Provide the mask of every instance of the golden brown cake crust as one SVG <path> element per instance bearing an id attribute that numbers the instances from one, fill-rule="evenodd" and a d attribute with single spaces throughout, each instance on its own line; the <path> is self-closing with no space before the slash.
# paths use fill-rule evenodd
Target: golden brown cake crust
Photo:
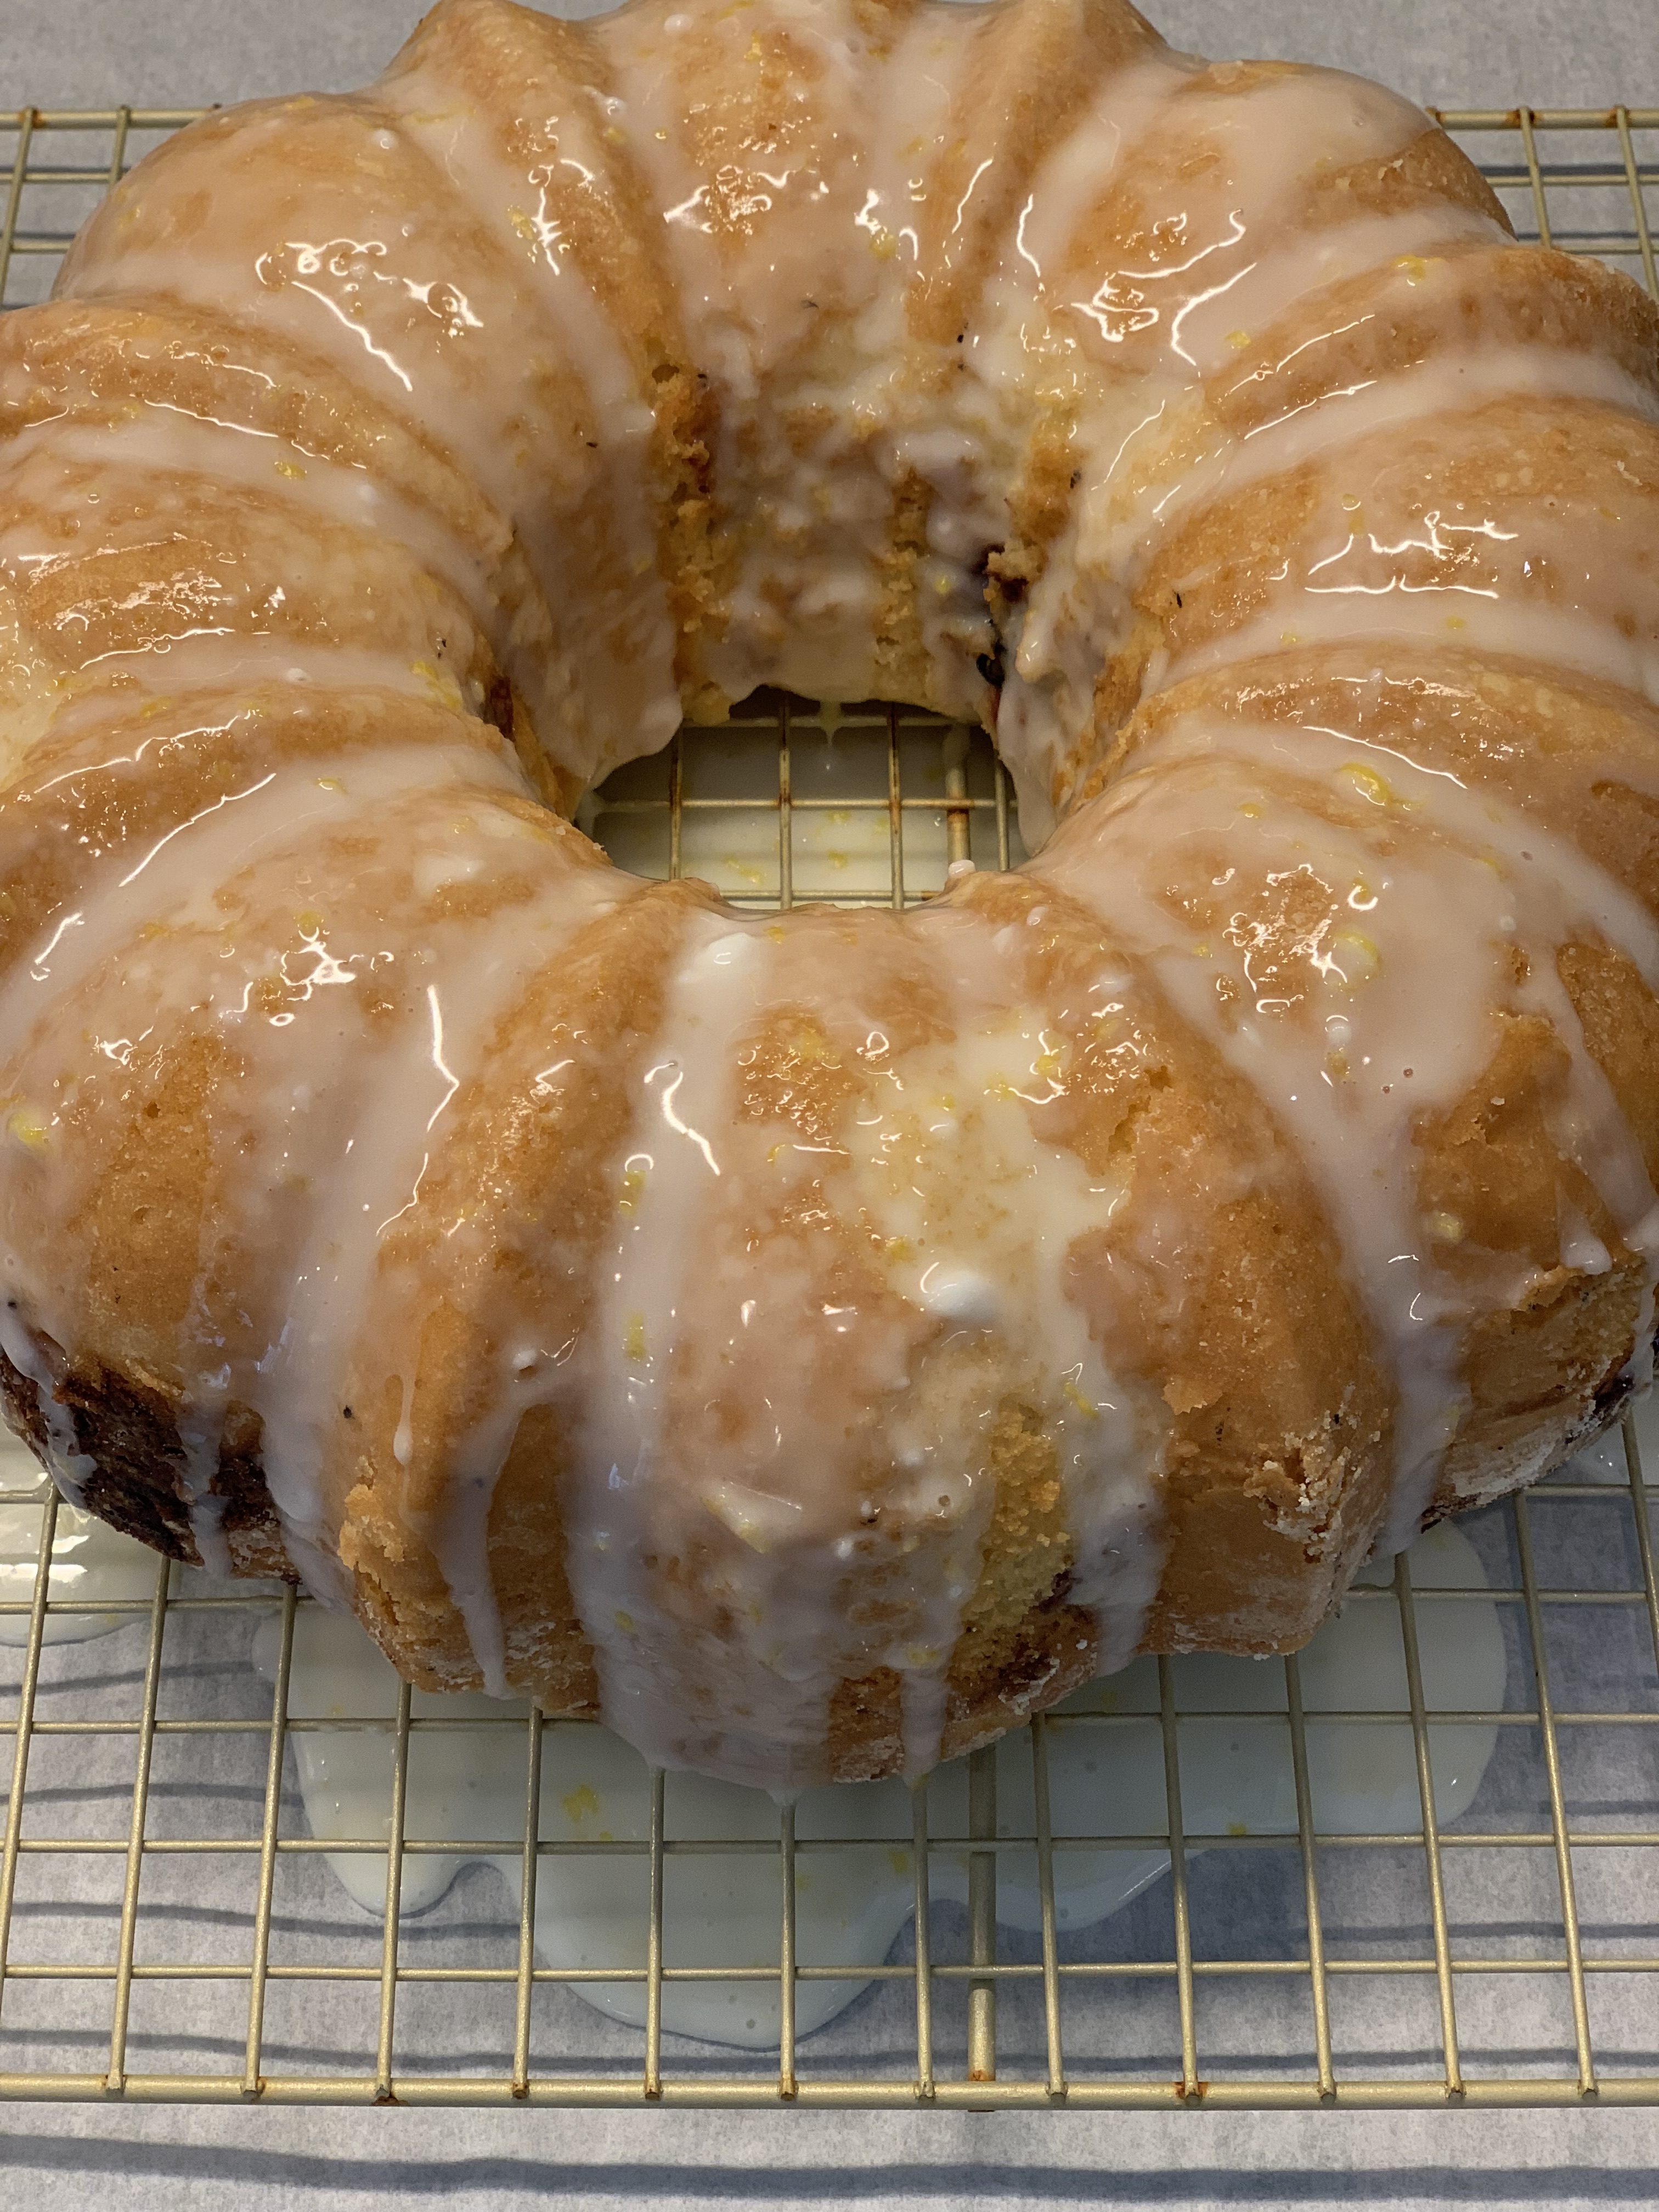
<path id="1" fill-rule="evenodd" d="M 0 1398 L 70 1496 L 171 1557 L 245 1575 L 287 1574 L 351 1607 L 408 1679 L 601 1715 L 650 1756 L 775 1787 L 920 1770 L 1014 1724 L 1134 1650 L 1286 1651 L 1314 1633 L 1369 1551 L 1557 1465 L 1647 1379 L 1659 1244 L 1659 308 L 1599 264 L 1517 246 L 1486 183 L 1417 109 L 1337 73 L 1176 56 L 1125 0 L 636 0 L 600 24 L 562 23 L 499 0 L 443 0 L 372 88 L 217 113 L 143 162 L 86 226 L 52 301 L 0 325 Z M 919 704 L 994 731 L 1037 857 L 1014 875 L 963 871 L 922 910 L 738 914 L 704 885 L 623 876 L 571 823 L 585 790 L 762 685 Z"/>

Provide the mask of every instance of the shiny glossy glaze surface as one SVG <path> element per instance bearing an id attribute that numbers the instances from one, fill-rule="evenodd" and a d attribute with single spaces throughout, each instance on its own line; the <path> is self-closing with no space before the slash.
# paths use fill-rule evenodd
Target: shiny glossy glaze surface
<path id="1" fill-rule="evenodd" d="M 591 1704 L 647 1756 L 776 1788 L 934 1759 L 1162 1635 L 1245 1649 L 1305 1634 L 1376 1538 L 1403 1544 L 1430 1510 L 1539 1472 L 1649 1358 L 1659 1216 L 1632 1086 L 1588 1030 L 1581 953 L 1647 1010 L 1659 980 L 1652 866 L 1627 824 L 1659 801 L 1659 456 L 1650 324 L 1634 293 L 1515 247 L 1490 195 L 1416 109 L 1345 76 L 1177 56 L 1118 4 L 644 0 L 580 28 L 484 0 L 447 0 L 375 88 L 216 115 L 142 165 L 76 242 L 53 307 L 16 319 L 0 369 L 0 846 L 9 884 L 0 1001 L 5 1350 L 65 1490 L 85 1494 L 101 1464 L 67 1378 L 88 1363 L 171 1408 L 170 1478 L 196 1553 L 228 1562 L 227 1454 L 255 1454 L 289 1559 L 428 1680 Z M 753 918 L 618 873 L 550 808 L 759 684 L 916 701 L 994 727 L 1038 858 L 1017 878 L 963 879 L 926 912 Z M 1243 1343 L 1253 1303 L 1293 1340 L 1284 1280 L 1330 1316 L 1329 1367 L 1237 1389 L 1206 1428 L 1210 1280 Z M 1505 1212 L 1492 1176 L 1454 1203 L 1458 1115 L 1505 1108 L 1504 1054 L 1520 1054 L 1540 1196 Z M 1171 1501 L 1176 1482 L 1247 1492 L 1279 1566 L 1223 1603 Z M 1597 1316 L 1590 1351 L 1535 1353 L 1536 1403 L 1480 1364 L 1513 1317 L 1578 1304 Z M 832 1747 L 876 1678 L 896 1683 L 896 1727 L 860 1767 Z M 974 1717 L 959 1672 L 973 1636 L 1008 1638 L 1006 1708 Z"/>

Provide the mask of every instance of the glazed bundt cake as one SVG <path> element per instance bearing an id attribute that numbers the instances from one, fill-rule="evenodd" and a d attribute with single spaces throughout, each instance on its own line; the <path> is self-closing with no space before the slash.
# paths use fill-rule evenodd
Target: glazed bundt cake
<path id="1" fill-rule="evenodd" d="M 0 894 L 4 1395 L 67 1494 L 179 1559 L 301 1582 L 356 1611 L 406 1676 L 600 1715 L 650 1757 L 772 1786 L 927 1769 L 1142 1650 L 1285 1650 L 1309 1637 L 1369 1551 L 1553 1467 L 1650 1372 L 1659 1230 L 1659 316 L 1632 283 L 1593 263 L 1518 246 L 1486 185 L 1419 110 L 1342 75 L 1175 54 L 1124 0 L 644 0 L 580 27 L 493 0 L 444 0 L 370 90 L 215 113 L 149 156 L 82 231 L 51 301 L 0 327 Z M 697 882 L 647 883 L 614 869 L 570 820 L 596 781 L 761 687 L 918 704 L 993 731 L 1037 858 L 1013 874 L 964 873 L 922 908 L 741 916 Z"/>

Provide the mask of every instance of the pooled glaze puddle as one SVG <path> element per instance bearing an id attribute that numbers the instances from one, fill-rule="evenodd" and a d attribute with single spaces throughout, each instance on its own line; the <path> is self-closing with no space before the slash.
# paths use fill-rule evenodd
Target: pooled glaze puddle
<path id="1" fill-rule="evenodd" d="M 156 1554 L 64 1500 L 58 1504 L 47 1591 L 50 1604 L 70 1604 L 78 1601 L 137 1601 L 147 1606 L 155 1595 L 159 1565 Z M 0 1602 L 28 1606 L 33 1598 L 41 1528 L 40 1504 L 0 1499 Z M 125 1612 L 81 1613 L 48 1613 L 44 1626 L 44 1640 L 51 1644 L 95 1639 L 130 1624 L 134 1615 Z M 0 1484 L 9 1489 L 30 1485 L 44 1498 L 47 1485 L 33 1457 L 18 1440 L 0 1433 Z M 29 1613 L 0 1613 L 0 1645 L 26 1646 L 29 1632 Z"/>
<path id="2" fill-rule="evenodd" d="M 650 1785 L 643 1760 L 609 1731 L 592 1724 L 549 1723 L 543 1735 L 540 1837 L 568 1848 L 538 1860 L 535 1923 L 538 1961 L 550 1970 L 645 1967 L 649 1871 L 646 1851 L 609 1852 L 606 1844 L 647 1843 Z M 1118 1911 L 1167 1870 L 1167 1852 L 1143 1843 L 1068 1848 L 1067 1838 L 1154 1836 L 1165 1826 L 1165 1784 L 1155 1662 L 1144 1659 L 1062 1703 L 1047 1729 L 1056 1911 L 1061 1930 L 1083 1929 Z M 1323 1720 L 1321 1713 L 1405 1712 L 1408 1700 L 1396 1607 L 1384 1595 L 1355 1597 L 1303 1653 L 1301 1675 L 1315 1821 L 1327 1833 L 1413 1832 L 1421 1819 L 1410 1725 Z M 405 1820 L 408 1838 L 461 1842 L 454 1854 L 410 1855 L 403 1863 L 402 1909 L 415 1914 L 435 1905 L 466 1865 L 494 1866 L 518 1911 L 526 1780 L 522 1705 L 414 1692 L 413 1718 L 482 1724 L 411 1731 Z M 338 1723 L 289 1738 L 310 1831 L 321 1841 L 378 1842 L 388 1833 L 392 1753 L 398 1678 L 356 1621 L 307 1604 L 296 1613 L 289 1708 L 293 1718 Z M 671 1843 L 752 1842 L 756 1852 L 668 1853 L 664 1868 L 666 1967 L 776 1967 L 781 1905 L 778 1808 L 765 1793 L 673 1772 L 665 1784 L 665 1833 Z M 797 1802 L 797 1957 L 803 1966 L 881 1960 L 915 1909 L 911 1796 L 902 1783 L 812 1789 Z M 1284 1669 L 1275 1662 L 1198 1656 L 1175 1661 L 1185 1826 L 1189 1836 L 1297 1832 Z M 1415 1609 L 1426 1709 L 1491 1711 L 1504 1705 L 1505 1649 L 1496 1603 L 1474 1595 Z M 50 1590 L 52 1600 L 149 1600 L 156 1584 L 155 1554 L 62 1504 Z M 780 2005 L 775 1981 L 669 1983 L 661 1990 L 664 2027 L 714 2042 L 761 2048 L 777 2039 Z M 933 1897 L 966 1902 L 968 1804 L 964 1761 L 936 1771 L 927 1794 Z M 1439 1820 L 1455 1821 L 1470 1805 L 1495 1747 L 1493 1724 L 1437 1723 L 1429 1735 Z M 1487 1579 L 1469 1540 L 1449 1524 L 1422 1537 L 1409 1555 L 1417 1589 L 1485 1589 Z M 0 1503 L 0 1598 L 28 1601 L 38 1554 L 40 1505 Z M 997 1747 L 998 1833 L 1031 1834 L 1035 1820 L 1031 1741 L 1022 1729 Z M 997 1916 L 1006 1928 L 1034 1934 L 1042 1923 L 1035 1852 L 998 1854 Z M 386 1860 L 370 1850 L 325 1855 L 344 1890 L 371 1915 L 384 1911 Z M 797 2033 L 824 2026 L 867 1985 L 858 1973 L 796 1986 Z M 571 1986 L 619 2021 L 644 2024 L 645 1984 L 601 1980 Z M 45 1623 L 49 1642 L 78 1641 L 131 1623 L 132 1614 L 52 1613 Z M 270 1613 L 256 1630 L 253 1659 L 268 1679 L 275 1674 L 280 1623 Z M 0 1643 L 26 1642 L 27 1614 L 0 1615 Z M 1372 1568 L 1361 1584 L 1386 1585 L 1387 1570 Z"/>
<path id="3" fill-rule="evenodd" d="M 1067 1849 L 1068 1836 L 1143 1837 L 1165 1827 L 1165 1785 L 1155 1662 L 1146 1659 L 1066 1699 L 1047 1729 L 1056 1908 L 1061 1929 L 1083 1929 L 1119 1910 L 1167 1869 L 1167 1852 L 1144 1845 Z M 550 1723 L 544 1731 L 540 1833 L 544 1841 L 599 1847 L 541 1857 L 534 1917 L 538 1961 L 553 1969 L 645 1966 L 648 1867 L 644 1852 L 606 1853 L 605 1844 L 647 1842 L 650 1800 L 646 1765 L 621 1741 L 593 1724 Z M 1385 1597 L 1353 1600 L 1303 1654 L 1301 1673 L 1315 1820 L 1322 1832 L 1412 1832 L 1421 1817 L 1410 1726 L 1321 1721 L 1320 1712 L 1403 1712 L 1409 1704 L 1396 1607 Z M 778 1808 L 765 1793 L 673 1772 L 665 1784 L 665 1833 L 671 1842 L 753 1840 L 771 1851 L 668 1856 L 664 1863 L 665 1966 L 776 1966 L 781 1906 Z M 811 1967 L 882 1959 L 914 1910 L 911 1794 L 897 1781 L 806 1790 L 797 1803 L 797 1958 Z M 388 1833 L 392 1748 L 390 1733 L 349 1724 L 395 1715 L 394 1673 L 354 1621 L 308 1607 L 296 1617 L 289 1707 L 294 1717 L 343 1723 L 292 1738 L 309 1825 L 319 1839 L 378 1839 Z M 1190 1835 L 1297 1832 L 1283 1668 L 1275 1663 L 1200 1656 L 1176 1662 L 1185 1825 Z M 523 1730 L 500 1727 L 411 1733 L 404 1832 L 415 1840 L 477 1838 L 471 1850 L 405 1859 L 401 1897 L 409 1912 L 434 1905 L 467 1863 L 494 1865 L 518 1910 L 526 1780 Z M 1475 1596 L 1421 1606 L 1416 1616 L 1426 1707 L 1488 1712 L 1502 1707 L 1506 1662 L 1496 1604 Z M 661 1992 L 665 2027 L 713 2041 L 760 2048 L 777 2039 L 780 2007 L 775 1983 L 669 1983 Z M 927 1799 L 933 1898 L 966 1899 L 967 1805 L 966 1765 L 956 1761 L 934 1773 Z M 1496 1743 L 1493 1724 L 1455 1723 L 1430 1731 L 1438 1819 L 1454 1821 L 1471 1803 Z M 1473 1546 L 1454 1527 L 1423 1537 L 1410 1554 L 1417 1588 L 1481 1588 L 1487 1581 Z M 1031 1743 L 1023 1729 L 998 1747 L 998 1832 L 1029 1835 L 1035 1823 Z M 1033 1933 L 1041 1926 L 1036 1853 L 999 1853 L 996 1911 L 1006 1927 Z M 355 1901 L 378 1916 L 385 1905 L 385 1859 L 372 1853 L 337 1854 L 328 1862 Z M 827 2023 L 867 1984 L 852 1977 L 797 1985 L 797 2032 Z M 498 1722 L 525 1711 L 479 1696 L 415 1695 L 413 1717 Z M 644 1983 L 598 1981 L 572 1985 L 600 2010 L 635 2027 L 645 2021 Z M 256 1662 L 274 1674 L 279 1631 L 269 1620 L 256 1638 Z"/>

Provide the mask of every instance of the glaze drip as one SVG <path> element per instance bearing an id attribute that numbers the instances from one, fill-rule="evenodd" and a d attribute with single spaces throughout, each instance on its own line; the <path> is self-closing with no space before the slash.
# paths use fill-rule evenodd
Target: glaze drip
<path id="1" fill-rule="evenodd" d="M 776 1790 L 929 1769 L 1144 1649 L 1285 1650 L 1310 1636 L 1370 1550 L 1554 1465 L 1649 1372 L 1658 1262 L 1659 319 L 1622 278 L 1515 242 L 1492 193 L 1419 110 L 1339 73 L 1176 56 L 1120 0 L 750 0 L 690 12 L 650 0 L 574 25 L 492 0 L 442 0 L 376 87 L 216 113 L 144 161 L 82 231 L 52 301 L 0 328 L 0 1340 L 12 1406 L 72 1497 L 97 1475 L 153 1488 L 216 1571 L 291 1569 L 362 1621 L 421 1685 L 601 1714 L 649 1759 Z M 740 915 L 696 884 L 652 886 L 611 867 L 568 819 L 598 779 L 765 686 L 921 705 L 994 732 L 1036 860 L 1012 876 L 961 869 L 925 910 Z"/>

